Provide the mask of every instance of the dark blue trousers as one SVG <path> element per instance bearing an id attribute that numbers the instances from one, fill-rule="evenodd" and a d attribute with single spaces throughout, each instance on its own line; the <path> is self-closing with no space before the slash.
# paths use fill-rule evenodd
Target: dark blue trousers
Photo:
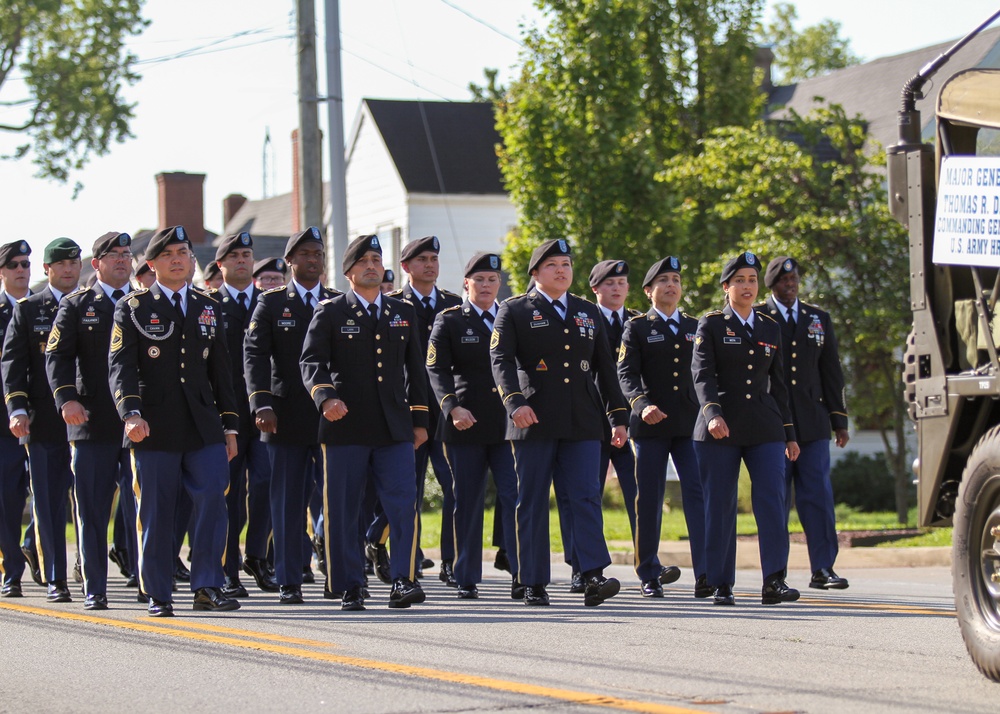
<path id="1" fill-rule="evenodd" d="M 273 541 L 275 577 L 280 586 L 301 586 L 304 568 L 311 558 L 311 550 L 307 547 L 304 536 L 308 499 L 314 488 L 314 461 L 319 446 L 297 446 L 268 442 L 266 446 L 271 468 L 270 493 L 271 522 L 273 527 Z"/>
<path id="2" fill-rule="evenodd" d="M 155 600 L 171 602 L 174 566 L 176 556 L 175 537 L 176 510 L 181 490 L 190 496 L 192 506 L 191 533 L 191 591 L 206 587 L 221 587 L 224 579 L 223 571 L 228 523 L 225 494 L 228 483 L 228 462 L 224 444 L 211 444 L 190 452 L 178 452 L 132 449 L 132 461 L 135 474 L 135 490 L 138 509 L 139 564 L 140 588 Z"/>
<path id="3" fill-rule="evenodd" d="M 502 512 L 509 520 L 504 529 L 505 547 L 511 552 L 516 552 L 514 517 L 517 495 L 517 484 L 511 442 L 505 441 L 493 444 L 445 444 L 444 448 L 454 479 L 454 539 L 456 554 L 454 565 L 455 578 L 460 585 L 479 584 L 482 580 L 484 506 L 488 471 L 493 473 L 498 502 L 503 503 Z M 513 576 L 517 574 L 516 561 L 512 565 Z"/>
<path id="4" fill-rule="evenodd" d="M 240 538 L 245 525 L 247 529 L 246 554 L 258 558 L 265 558 L 267 551 L 267 542 L 271 529 L 270 496 L 270 468 L 266 448 L 255 433 L 238 436 L 238 453 L 229 463 L 229 486 L 226 497 L 229 526 L 226 554 L 225 575 L 238 578 L 241 564 L 240 553 Z"/>
<path id="5" fill-rule="evenodd" d="M 551 580 L 549 527 L 549 490 L 554 483 L 557 495 L 561 491 L 568 496 L 572 525 L 573 552 L 579 560 L 580 572 L 604 569 L 611 561 L 603 533 L 599 471 L 600 442 L 596 440 L 575 441 L 561 440 L 521 440 L 513 442 L 518 495 L 516 506 L 516 533 L 519 582 L 526 585 L 546 585 Z"/>
<path id="6" fill-rule="evenodd" d="M 746 465 L 750 476 L 752 506 L 757 527 L 760 558 L 763 578 L 786 571 L 789 547 L 785 513 L 784 442 L 774 442 L 745 446 L 720 444 L 714 441 L 695 441 L 694 445 L 702 474 L 706 508 L 706 541 L 707 575 L 709 583 L 717 587 L 735 584 L 737 493 L 741 459 Z"/>
<path id="7" fill-rule="evenodd" d="M 442 515 L 440 552 L 442 561 L 454 561 L 455 555 L 454 526 L 454 512 L 455 502 L 453 490 L 453 476 L 444 452 L 443 443 L 437 440 L 428 440 L 417 449 L 415 455 L 415 469 L 418 492 L 418 505 L 423 503 L 424 487 L 428 463 L 430 463 L 434 474 L 442 490 Z M 419 548 L 420 527 L 418 522 L 418 549 L 422 561 L 422 552 Z"/>
<path id="8" fill-rule="evenodd" d="M 367 479 L 373 479 L 389 525 L 390 573 L 392 578 L 415 579 L 416 540 L 418 512 L 416 485 L 413 478 L 414 451 L 412 442 L 407 441 L 381 446 L 347 445 L 322 445 L 325 480 L 324 497 L 324 522 L 327 557 L 327 589 L 333 593 L 364 585 L 364 562 L 359 535 L 359 519 Z"/>
<path id="9" fill-rule="evenodd" d="M 73 443 L 73 462 L 75 508 L 78 541 L 85 594 L 106 594 L 108 573 L 108 528 L 116 491 L 125 483 L 128 490 L 122 492 L 123 509 L 128 510 L 128 500 L 132 502 L 133 534 L 135 521 L 134 495 L 131 490 L 132 478 L 129 450 L 122 447 L 121 442 L 105 442 L 78 440 Z M 136 542 L 134 536 L 130 545 L 130 552 L 135 552 Z"/>
<path id="10" fill-rule="evenodd" d="M 693 568 L 696 576 L 706 574 L 705 541 L 705 502 L 699 466 L 692 439 L 684 437 L 639 439 L 633 441 L 636 464 L 637 493 L 635 501 L 636 520 L 634 541 L 635 545 L 634 559 L 636 573 L 641 581 L 656 580 L 662 567 L 657 555 L 659 547 L 668 459 L 672 457 L 680 480 L 684 514 L 688 532 Z"/>
<path id="11" fill-rule="evenodd" d="M 67 572 L 66 545 L 67 506 L 72 480 L 69 443 L 51 443 L 33 442 L 28 445 L 30 486 L 33 496 L 33 522 L 41 575 L 44 582 L 65 581 Z"/>
<path id="12" fill-rule="evenodd" d="M 830 439 L 823 439 L 799 444 L 801 452 L 796 462 L 785 460 L 786 493 L 791 495 L 794 483 L 794 501 L 806 538 L 812 571 L 833 567 L 839 550 L 832 487 L 830 479 Z M 791 510 L 790 498 L 785 513 Z"/>
<path id="13" fill-rule="evenodd" d="M 27 454 L 24 447 L 18 443 L 17 438 L 0 438 L 0 580 L 3 584 L 21 580 L 25 566 L 25 560 L 21 550 L 21 539 L 22 521 L 28 490 Z"/>

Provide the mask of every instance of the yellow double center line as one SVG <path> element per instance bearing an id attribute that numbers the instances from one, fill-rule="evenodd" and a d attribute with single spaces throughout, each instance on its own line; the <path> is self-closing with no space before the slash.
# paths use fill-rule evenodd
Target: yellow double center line
<path id="1" fill-rule="evenodd" d="M 580 692 L 492 678 L 334 654 L 330 652 L 309 650 L 300 647 L 330 648 L 337 646 L 327 642 L 289 637 L 189 621 L 173 620 L 168 625 L 114 620 L 80 613 L 57 611 L 43 608 L 9 603 L 0 603 L 2 609 L 52 618 L 174 637 L 284 655 L 298 658 L 438 681 L 598 707 L 651 714 L 704 714 L 704 709 L 691 709 L 608 696 L 594 693 Z M 255 641 L 225 635 L 256 638 Z"/>

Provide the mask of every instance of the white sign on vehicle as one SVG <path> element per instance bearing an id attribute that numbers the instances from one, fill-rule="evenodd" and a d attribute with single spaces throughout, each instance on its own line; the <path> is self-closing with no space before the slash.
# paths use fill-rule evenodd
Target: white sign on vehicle
<path id="1" fill-rule="evenodd" d="M 1000 267 L 1000 157 L 953 156 L 944 158 L 941 169 L 935 218 L 933 257 L 933 263 L 990 267 Z"/>

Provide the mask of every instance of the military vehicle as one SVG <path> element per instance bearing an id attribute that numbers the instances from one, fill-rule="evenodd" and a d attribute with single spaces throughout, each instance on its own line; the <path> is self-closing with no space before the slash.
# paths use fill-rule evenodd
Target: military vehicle
<path id="1" fill-rule="evenodd" d="M 920 526 L 953 526 L 953 587 L 960 630 L 971 658 L 986 677 L 1000 682 L 1000 357 L 1000 309 L 1000 69 L 974 69 L 957 72 L 942 84 L 936 109 L 936 146 L 922 142 L 920 113 L 915 106 L 926 84 L 958 50 L 1000 16 L 1000 10 L 916 74 L 903 88 L 902 107 L 898 115 L 899 143 L 887 149 L 889 201 L 893 216 L 909 230 L 910 296 L 913 323 L 905 353 L 903 380 L 918 436 L 918 455 L 913 467 L 917 475 Z"/>

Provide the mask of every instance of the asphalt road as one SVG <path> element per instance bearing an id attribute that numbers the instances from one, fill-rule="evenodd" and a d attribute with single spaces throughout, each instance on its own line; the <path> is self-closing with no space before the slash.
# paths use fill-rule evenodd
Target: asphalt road
<path id="1" fill-rule="evenodd" d="M 305 586 L 306 605 L 279 606 L 274 596 L 254 591 L 239 612 L 217 615 L 190 610 L 190 593 L 175 594 L 177 618 L 153 620 L 116 575 L 110 587 L 111 610 L 92 614 L 83 611 L 80 597 L 73 604 L 48 605 L 40 588 L 28 584 L 24 599 L 0 599 L 0 644 L 6 663 L 0 670 L 0 711 L 83 712 L 143 711 L 462 712 L 482 711 L 791 712 L 996 712 L 1000 687 L 981 677 L 967 657 L 954 617 L 949 572 L 943 567 L 840 570 L 851 579 L 851 589 L 834 593 L 804 589 L 801 602 L 770 607 L 759 604 L 759 575 L 750 569 L 738 573 L 736 608 L 721 608 L 691 597 L 692 579 L 688 569 L 663 600 L 643 600 L 628 566 L 612 566 L 607 573 L 623 579 L 623 593 L 597 608 L 584 608 L 581 596 L 566 593 L 569 571 L 555 565 L 550 608 L 530 608 L 510 600 L 505 575 L 488 567 L 480 601 L 461 601 L 429 571 L 425 584 L 427 603 L 407 610 L 388 610 L 386 585 L 374 584 L 366 612 L 341 613 L 338 602 L 322 600 L 321 585 Z M 804 587 L 808 573 L 793 571 L 790 583 Z"/>

